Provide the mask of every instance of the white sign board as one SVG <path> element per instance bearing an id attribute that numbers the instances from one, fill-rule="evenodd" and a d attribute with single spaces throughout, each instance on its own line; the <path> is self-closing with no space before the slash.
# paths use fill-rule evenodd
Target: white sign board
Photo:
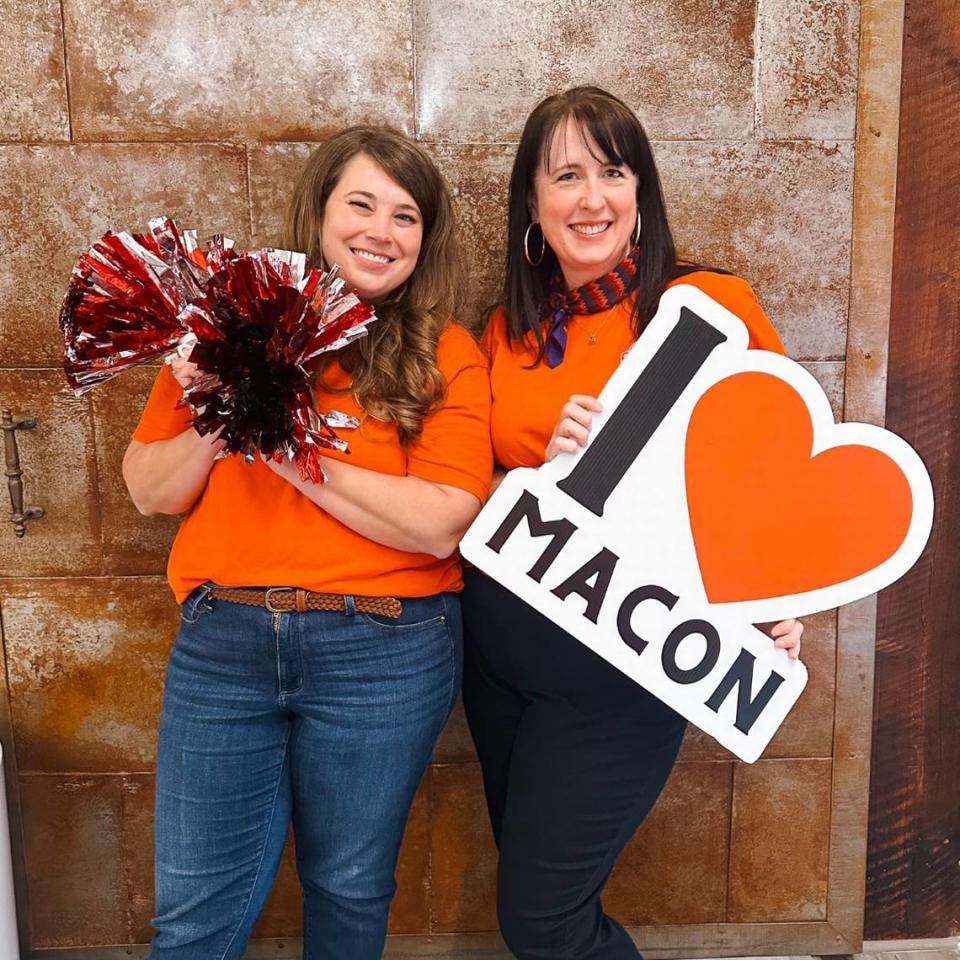
<path id="1" fill-rule="evenodd" d="M 604 388 L 588 445 L 576 454 L 563 454 L 539 468 L 511 470 L 466 534 L 460 549 L 466 558 L 746 761 L 756 761 L 804 688 L 808 673 L 752 624 L 817 612 L 869 595 L 905 573 L 921 553 L 932 525 L 933 491 L 922 461 L 904 441 L 884 429 L 862 424 L 834 424 L 828 400 L 814 378 L 798 364 L 778 354 L 748 349 L 748 332 L 743 322 L 695 287 L 678 284 L 663 295 L 658 312 Z"/>

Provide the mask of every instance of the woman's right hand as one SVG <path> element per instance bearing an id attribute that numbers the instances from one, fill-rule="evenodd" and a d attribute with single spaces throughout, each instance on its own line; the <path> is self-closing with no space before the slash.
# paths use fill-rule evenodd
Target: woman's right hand
<path id="1" fill-rule="evenodd" d="M 182 356 L 176 356 L 170 363 L 171 370 L 172 374 L 180 386 L 185 389 L 200 375 L 198 366 Z"/>
<path id="2" fill-rule="evenodd" d="M 596 398 L 588 395 L 572 395 L 564 405 L 545 451 L 545 461 L 549 462 L 562 452 L 572 453 L 585 446 L 589 437 L 594 415 L 602 411 L 602 406 Z"/>

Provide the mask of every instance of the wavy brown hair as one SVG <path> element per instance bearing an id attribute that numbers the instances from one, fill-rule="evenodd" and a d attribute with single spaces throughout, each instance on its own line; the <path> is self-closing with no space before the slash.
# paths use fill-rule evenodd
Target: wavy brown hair
<path id="1" fill-rule="evenodd" d="M 317 372 L 319 382 L 325 390 L 354 393 L 363 409 L 396 423 L 400 442 L 406 447 L 418 438 L 424 418 L 442 401 L 446 384 L 437 366 L 437 344 L 440 333 L 457 315 L 462 301 L 463 267 L 449 187 L 428 153 L 392 127 L 354 126 L 328 139 L 310 155 L 295 187 L 287 215 L 283 242 L 287 248 L 304 251 L 310 268 L 324 268 L 320 236 L 326 204 L 348 161 L 362 153 L 377 163 L 385 173 L 412 196 L 422 214 L 422 242 L 417 264 L 411 276 L 398 288 L 376 302 L 377 320 L 370 327 L 368 334 L 333 356 L 327 355 Z M 339 389 L 330 385 L 323 374 L 336 359 L 351 376 L 351 386 Z"/>

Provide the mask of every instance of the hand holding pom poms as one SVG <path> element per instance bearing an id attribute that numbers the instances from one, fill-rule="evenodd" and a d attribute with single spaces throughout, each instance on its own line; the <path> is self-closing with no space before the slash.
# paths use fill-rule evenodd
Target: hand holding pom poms
<path id="1" fill-rule="evenodd" d="M 339 414 L 316 413 L 306 363 L 322 352 L 337 348 L 362 335 L 373 316 L 372 308 L 343 291 L 344 283 L 332 274 L 310 278 L 303 292 L 289 284 L 290 267 L 270 251 L 260 251 L 233 260 L 211 277 L 205 296 L 190 303 L 184 310 L 184 325 L 198 338 L 190 356 L 202 374 L 185 390 L 184 398 L 196 412 L 193 426 L 202 434 L 219 431 L 227 452 L 239 452 L 252 461 L 257 451 L 276 460 L 291 456 L 305 478 L 322 480 L 317 455 L 319 446 L 345 448 L 330 426 L 353 426 L 356 422 Z M 309 300 L 303 293 L 312 288 Z"/>
<path id="2" fill-rule="evenodd" d="M 211 239 L 205 252 L 198 247 L 192 230 L 180 234 L 172 221 L 158 217 L 150 222 L 151 234 L 106 233 L 77 263 L 59 318 L 65 341 L 65 371 L 71 387 L 79 394 L 132 366 L 178 350 L 196 363 L 201 374 L 184 390 L 184 400 L 194 412 L 193 426 L 201 435 L 218 431 L 228 453 L 237 452 L 252 461 L 258 452 L 277 460 L 287 456 L 295 462 L 302 476 L 322 481 L 318 452 L 322 447 L 346 448 L 331 428 L 355 426 L 357 421 L 334 412 L 323 414 L 316 412 L 307 364 L 320 353 L 336 349 L 364 334 L 375 317 L 372 308 L 347 291 L 335 271 L 304 273 L 304 254 L 267 249 L 237 255 L 231 242 L 220 235 Z"/>

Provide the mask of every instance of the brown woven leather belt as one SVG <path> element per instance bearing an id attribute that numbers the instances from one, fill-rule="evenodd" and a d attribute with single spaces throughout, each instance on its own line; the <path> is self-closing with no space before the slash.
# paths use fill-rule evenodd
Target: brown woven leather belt
<path id="1" fill-rule="evenodd" d="M 317 592 L 291 587 L 275 587 L 266 589 L 216 587 L 209 591 L 208 597 L 229 602 L 265 608 L 273 613 L 290 612 L 323 611 L 346 612 L 346 604 L 343 595 Z M 402 611 L 402 604 L 397 598 L 389 597 L 354 596 L 355 611 L 399 619 Z"/>

